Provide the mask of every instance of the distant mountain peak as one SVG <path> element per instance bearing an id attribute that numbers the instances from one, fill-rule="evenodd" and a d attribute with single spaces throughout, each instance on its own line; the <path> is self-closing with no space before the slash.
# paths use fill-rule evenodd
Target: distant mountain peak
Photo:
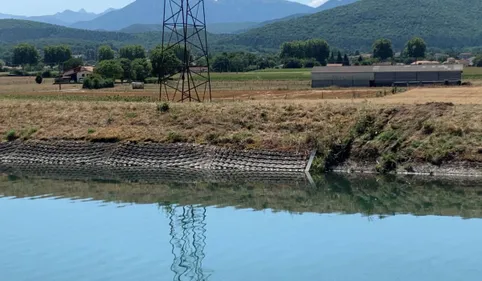
<path id="1" fill-rule="evenodd" d="M 282 0 L 206 0 L 205 4 L 206 14 L 206 20 L 208 24 L 223 23 L 252 22 L 262 22 L 286 17 L 295 14 L 306 14 L 315 12 L 314 8 L 294 1 Z M 163 5 L 162 1 L 156 0 L 137 0 L 123 8 L 115 11 L 114 13 L 107 13 L 93 20 L 76 23 L 72 27 L 95 30 L 99 29 L 110 30 L 119 30 L 135 24 L 162 24 Z"/>

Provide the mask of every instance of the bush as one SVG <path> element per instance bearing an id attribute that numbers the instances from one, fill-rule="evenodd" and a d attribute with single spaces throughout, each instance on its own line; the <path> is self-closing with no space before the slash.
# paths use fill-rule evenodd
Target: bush
<path id="1" fill-rule="evenodd" d="M 302 68 L 303 66 L 302 61 L 300 59 L 294 58 L 289 58 L 284 61 L 284 68 L 294 69 L 297 68 Z"/>
<path id="2" fill-rule="evenodd" d="M 89 78 L 85 78 L 87 79 L 84 79 L 83 84 L 83 88 L 86 89 L 93 89 L 92 82 L 93 81 Z"/>
<path id="3" fill-rule="evenodd" d="M 13 141 L 17 139 L 18 139 L 18 137 L 15 131 L 13 130 L 9 130 L 11 131 L 7 132 L 6 139 L 8 141 Z"/>
<path id="4" fill-rule="evenodd" d="M 165 113 L 169 111 L 170 109 L 170 107 L 168 103 L 164 102 L 164 103 L 158 105 L 158 111 L 163 112 L 161 113 Z"/>
<path id="5" fill-rule="evenodd" d="M 145 80 L 145 84 L 157 84 L 158 82 L 158 78 L 152 77 L 147 78 Z"/>
<path id="6" fill-rule="evenodd" d="M 37 84 L 41 84 L 43 81 L 43 79 L 41 75 L 37 75 L 35 79 L 35 80 Z"/>
<path id="7" fill-rule="evenodd" d="M 304 61 L 304 67 L 307 68 L 312 68 L 316 66 L 321 66 L 321 64 L 317 61 L 314 59 L 308 59 Z"/>
<path id="8" fill-rule="evenodd" d="M 49 70 L 45 70 L 46 71 L 42 72 L 42 75 L 41 73 L 42 78 L 52 78 L 53 76 L 51 71 Z"/>
<path id="9" fill-rule="evenodd" d="M 110 79 L 105 79 L 98 75 L 93 75 L 91 76 L 86 78 L 83 82 L 83 88 L 86 89 L 96 89 L 109 88 L 113 88 L 115 85 L 114 80 Z"/>
<path id="10" fill-rule="evenodd" d="M 10 72 L 11 75 L 20 76 L 27 76 L 29 75 L 28 72 L 27 72 L 23 70 L 17 69 L 15 69 Z"/>

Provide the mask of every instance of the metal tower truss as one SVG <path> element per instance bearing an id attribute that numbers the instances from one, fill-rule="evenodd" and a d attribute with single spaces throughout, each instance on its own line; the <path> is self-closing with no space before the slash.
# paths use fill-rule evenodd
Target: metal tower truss
<path id="1" fill-rule="evenodd" d="M 204 0 L 164 0 L 164 9 L 162 39 L 163 53 L 173 50 L 182 61 L 182 65 L 177 73 L 169 75 L 167 79 L 163 79 L 161 87 L 161 100 L 164 94 L 168 101 L 189 102 L 194 101 L 201 102 L 207 100 L 211 101 L 211 88 L 209 66 L 208 48 Z"/>
<path id="2" fill-rule="evenodd" d="M 172 247 L 173 261 L 171 266 L 171 270 L 174 274 L 173 281 L 207 281 L 211 275 L 206 273 L 203 266 L 203 262 L 205 257 L 206 237 L 206 208 L 202 207 L 186 206 L 174 206 L 167 211 L 170 219 L 170 234 L 171 238 L 170 243 Z"/>

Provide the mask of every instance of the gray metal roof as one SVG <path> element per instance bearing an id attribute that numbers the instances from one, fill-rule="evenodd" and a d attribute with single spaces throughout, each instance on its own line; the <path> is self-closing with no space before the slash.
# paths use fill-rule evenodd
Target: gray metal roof
<path id="1" fill-rule="evenodd" d="M 463 71 L 463 65 L 401 65 L 394 65 L 392 66 L 356 66 L 318 67 L 314 67 L 312 71 L 314 73 L 349 73 L 372 72 L 431 72 L 454 71 Z"/>
<path id="2" fill-rule="evenodd" d="M 313 73 L 359 73 L 374 72 L 373 70 L 373 66 L 327 66 L 323 67 L 314 67 L 312 70 Z"/>

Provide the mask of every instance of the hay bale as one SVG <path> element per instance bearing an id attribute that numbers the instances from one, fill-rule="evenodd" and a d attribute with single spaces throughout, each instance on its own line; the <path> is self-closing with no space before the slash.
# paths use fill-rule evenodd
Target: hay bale
<path id="1" fill-rule="evenodd" d="M 132 89 L 136 90 L 137 89 L 144 89 L 145 86 L 143 82 L 132 82 Z"/>

